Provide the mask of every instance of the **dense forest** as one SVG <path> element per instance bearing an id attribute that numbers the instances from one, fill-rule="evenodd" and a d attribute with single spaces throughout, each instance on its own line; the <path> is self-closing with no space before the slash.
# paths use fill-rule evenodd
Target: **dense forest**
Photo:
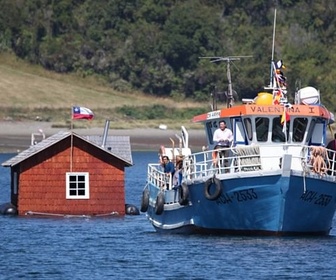
<path id="1" fill-rule="evenodd" d="M 233 86 L 239 98 L 251 98 L 269 82 L 270 64 L 272 57 L 274 9 L 277 9 L 274 56 L 274 60 L 282 59 L 286 65 L 285 74 L 287 78 L 289 90 L 294 91 L 298 85 L 311 85 L 320 89 L 323 103 L 333 104 L 336 110 L 335 84 L 336 70 L 334 66 L 336 61 L 336 10 L 334 2 L 329 0 L 281 0 L 277 1 L 253 0 L 99 0 L 0 0 L 1 7 L 0 20 L 0 52 L 12 52 L 17 56 L 31 63 L 41 65 L 46 69 L 62 73 L 74 72 L 83 76 L 96 75 L 105 79 L 112 88 L 122 91 L 140 90 L 153 96 L 172 97 L 179 101 L 188 98 L 199 101 L 207 99 L 214 90 L 225 92 L 227 86 L 226 67 L 225 63 L 214 63 L 200 57 L 225 56 L 251 56 L 233 62 L 231 66 Z"/>

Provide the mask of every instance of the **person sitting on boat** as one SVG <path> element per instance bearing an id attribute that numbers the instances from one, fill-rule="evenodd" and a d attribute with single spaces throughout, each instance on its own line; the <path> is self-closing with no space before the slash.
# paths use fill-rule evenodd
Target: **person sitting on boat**
<path id="1" fill-rule="evenodd" d="M 215 130 L 214 134 L 213 135 L 213 142 L 215 143 L 215 147 L 214 149 L 216 150 L 224 148 L 224 150 L 220 152 L 220 156 L 225 158 L 224 159 L 224 167 L 228 167 L 228 161 L 227 159 L 229 155 L 229 150 L 227 149 L 231 144 L 233 140 L 233 135 L 232 131 L 228 128 L 227 129 L 226 122 L 223 120 L 219 122 L 219 128 Z M 218 151 L 214 151 L 212 155 L 214 165 L 217 166 L 218 164 Z"/>
<path id="2" fill-rule="evenodd" d="M 177 161 L 174 174 L 173 177 L 173 189 L 176 189 L 180 184 L 181 186 L 182 176 L 182 170 L 183 160 L 178 160 L 180 161 Z"/>
<path id="3" fill-rule="evenodd" d="M 335 151 L 336 151 L 336 132 L 334 135 L 334 139 L 329 142 L 327 146 L 327 150 L 328 149 Z M 329 156 L 330 158 L 330 155 Z"/>
<path id="4" fill-rule="evenodd" d="M 163 157 L 162 155 L 162 161 L 163 161 L 162 163 L 163 171 L 166 175 L 170 175 L 171 180 L 172 180 L 175 170 L 174 164 L 170 161 L 168 156 L 164 155 Z M 169 184 L 170 186 L 172 182 L 169 182 Z"/>
<path id="5" fill-rule="evenodd" d="M 330 164 L 330 167 L 334 170 L 336 170 L 336 137 L 336 132 L 334 135 L 334 139 L 330 141 L 326 147 L 326 148 L 331 151 L 328 151 L 328 156 Z M 327 172 L 330 174 L 331 174 L 331 171 Z"/>

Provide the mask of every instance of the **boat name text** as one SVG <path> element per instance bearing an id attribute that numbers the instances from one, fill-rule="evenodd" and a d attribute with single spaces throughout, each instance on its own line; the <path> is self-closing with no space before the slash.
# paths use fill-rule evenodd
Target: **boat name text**
<path id="1" fill-rule="evenodd" d="M 207 113 L 207 119 L 212 119 L 221 117 L 220 116 L 220 110 L 216 111 L 214 111 Z"/>
<path id="2" fill-rule="evenodd" d="M 239 203 L 251 200 L 258 199 L 257 193 L 255 192 L 253 188 L 250 189 L 237 191 L 235 191 L 232 193 L 222 193 L 221 195 L 216 201 L 217 204 L 227 204 L 232 203 L 235 201 Z"/>
<path id="3" fill-rule="evenodd" d="M 323 194 L 318 194 L 317 192 L 313 191 L 307 191 L 307 192 L 302 194 L 300 198 L 302 200 L 305 202 L 311 203 L 322 206 L 326 206 L 332 201 L 332 197 L 331 195 Z"/>
<path id="4" fill-rule="evenodd" d="M 251 111 L 255 113 L 268 113 L 272 114 L 273 113 L 277 113 L 281 114 L 283 111 L 284 110 L 282 106 L 262 107 L 264 106 L 251 106 Z M 294 107 L 288 108 L 287 107 L 287 112 L 295 114 L 300 114 L 301 112 L 299 108 L 292 106 Z M 309 113 L 314 113 L 314 108 L 312 107 L 308 107 L 309 109 Z"/>

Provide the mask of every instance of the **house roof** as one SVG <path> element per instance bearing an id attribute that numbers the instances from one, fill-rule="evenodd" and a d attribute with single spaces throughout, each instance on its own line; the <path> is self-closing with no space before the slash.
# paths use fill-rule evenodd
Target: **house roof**
<path id="1" fill-rule="evenodd" d="M 81 136 L 73 132 L 65 131 L 61 131 L 51 136 L 23 151 L 17 155 L 2 163 L 2 166 L 13 166 L 46 149 L 51 146 L 72 135 L 79 138 L 88 143 L 101 149 L 107 153 L 112 155 L 117 158 L 123 161 L 129 166 L 133 165 L 131 150 L 130 141 L 130 136 L 107 136 L 106 140 L 105 145 L 102 145 L 103 137 L 101 136 Z"/>

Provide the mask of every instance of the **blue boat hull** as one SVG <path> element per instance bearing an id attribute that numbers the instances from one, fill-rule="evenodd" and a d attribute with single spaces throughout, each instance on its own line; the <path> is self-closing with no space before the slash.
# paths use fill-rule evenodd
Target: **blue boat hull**
<path id="1" fill-rule="evenodd" d="M 317 176 L 304 177 L 292 175 L 287 177 L 278 174 L 266 176 L 257 176 L 241 178 L 226 178 L 221 180 L 221 194 L 213 200 L 206 199 L 205 182 L 195 182 L 189 186 L 188 205 L 179 205 L 178 200 L 178 191 L 170 190 L 164 192 L 165 200 L 164 209 L 161 214 L 155 214 L 155 203 L 159 188 L 149 184 L 150 200 L 147 215 L 152 224 L 158 231 L 187 233 L 194 232 L 199 233 L 264 235 L 325 235 L 329 234 L 336 205 L 336 190 L 334 181 L 322 180 Z M 213 191 L 210 187 L 209 192 Z"/>

